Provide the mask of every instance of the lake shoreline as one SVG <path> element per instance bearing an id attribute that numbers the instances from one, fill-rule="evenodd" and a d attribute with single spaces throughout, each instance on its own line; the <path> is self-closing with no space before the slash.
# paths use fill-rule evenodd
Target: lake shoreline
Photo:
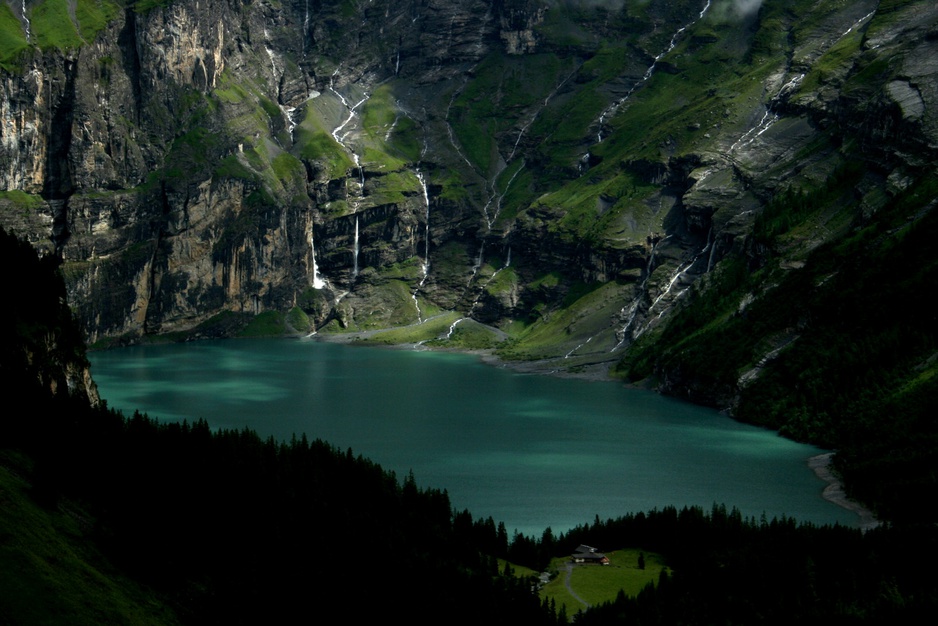
<path id="1" fill-rule="evenodd" d="M 619 359 L 609 359 L 580 365 L 574 370 L 557 367 L 558 358 L 523 361 L 507 361 L 496 355 L 493 349 L 468 349 L 426 346 L 413 343 L 389 344 L 373 343 L 364 340 L 386 331 L 387 329 L 342 333 L 316 334 L 307 337 L 313 340 L 352 346 L 375 347 L 402 350 L 422 350 L 463 354 L 474 356 L 490 366 L 510 369 L 522 373 L 544 375 L 599 382 L 615 382 L 631 388 L 647 388 L 647 387 L 632 385 L 612 375 L 610 370 Z"/>
<path id="2" fill-rule="evenodd" d="M 272 338 L 205 346 L 151 346 L 139 368 L 127 368 L 120 354 L 97 354 L 93 368 L 112 387 L 108 402 L 179 420 L 203 417 L 217 428 L 251 428 L 284 441 L 300 431 L 357 451 L 398 472 L 414 471 L 426 484 L 449 489 L 470 510 L 479 510 L 527 533 L 581 523 L 583 509 L 609 518 L 678 502 L 705 505 L 721 501 L 775 516 L 788 515 L 807 522 L 857 527 L 855 514 L 819 497 L 822 487 L 804 465 L 807 458 L 823 451 L 810 446 L 794 451 L 772 431 L 731 422 L 689 402 L 664 400 L 664 395 L 608 376 L 613 360 L 584 367 L 582 361 L 565 367 L 572 360 L 504 362 L 487 350 L 444 349 L 417 344 L 377 345 L 354 335 L 295 337 L 284 344 Z M 738 446 L 760 446 L 771 458 L 781 459 L 778 465 L 749 467 L 754 457 L 733 452 Z M 661 454 L 648 459 L 650 441 L 668 442 Z M 607 482 L 609 469 L 635 480 Z M 668 459 L 659 472 L 647 470 L 658 456 Z M 749 476 L 762 476 L 763 485 L 754 491 Z M 441 444 L 407 448 L 414 440 Z M 704 466 L 717 477 L 702 481 Z M 633 405 L 624 394 L 640 392 Z M 620 384 L 582 385 L 590 380 Z M 641 442 L 636 454 L 622 452 Z M 387 350 L 343 350 L 355 346 Z M 525 440 L 530 444 L 518 447 L 508 442 Z M 439 409 L 458 399 L 451 411 Z M 733 481 L 745 477 L 745 488 Z M 673 498 L 665 495 L 676 484 Z"/>
<path id="3" fill-rule="evenodd" d="M 630 384 L 610 374 L 616 359 L 581 365 L 573 371 L 557 367 L 558 358 L 532 361 L 507 361 L 499 357 L 490 349 L 466 349 L 425 347 L 418 344 L 396 344 L 380 346 L 362 340 L 377 333 L 366 331 L 349 333 L 313 336 L 317 340 L 332 343 L 378 347 L 386 347 L 392 349 L 430 350 L 465 354 L 477 357 L 481 362 L 494 367 L 509 369 L 521 373 L 536 375 L 546 375 L 595 382 L 614 382 L 626 387 L 654 391 L 651 386 Z M 821 495 L 822 498 L 857 515 L 859 519 L 858 526 L 864 532 L 882 525 L 873 512 L 858 502 L 849 498 L 846 493 L 842 480 L 833 468 L 834 452 L 827 452 L 809 458 L 806 464 L 820 479 L 827 483 Z"/>
<path id="4" fill-rule="evenodd" d="M 849 498 L 846 493 L 842 481 L 832 467 L 835 452 L 828 452 L 808 458 L 808 465 L 820 479 L 828 483 L 821 494 L 824 499 L 857 514 L 860 519 L 859 527 L 864 532 L 882 525 L 881 521 L 876 518 L 874 513 L 858 502 Z"/>

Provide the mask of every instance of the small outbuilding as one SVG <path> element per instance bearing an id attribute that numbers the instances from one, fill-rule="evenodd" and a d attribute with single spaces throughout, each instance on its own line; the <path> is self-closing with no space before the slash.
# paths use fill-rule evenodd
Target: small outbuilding
<path id="1" fill-rule="evenodd" d="M 574 563 L 596 563 L 602 565 L 609 565 L 609 560 L 604 553 L 598 552 L 596 548 L 581 544 L 576 549 L 572 554 L 571 558 Z"/>

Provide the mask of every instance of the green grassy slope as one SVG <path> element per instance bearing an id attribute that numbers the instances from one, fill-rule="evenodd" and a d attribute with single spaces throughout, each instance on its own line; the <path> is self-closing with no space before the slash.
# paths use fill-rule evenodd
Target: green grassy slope
<path id="1" fill-rule="evenodd" d="M 178 623 L 176 617 L 159 596 L 120 572 L 94 548 L 88 539 L 89 531 L 87 514 L 78 507 L 66 503 L 53 510 L 42 508 L 30 497 L 30 484 L 6 465 L 16 465 L 16 459 L 5 454 L 0 463 L 0 596 L 0 614 L 4 623 L 19 624 L 173 624 Z"/>

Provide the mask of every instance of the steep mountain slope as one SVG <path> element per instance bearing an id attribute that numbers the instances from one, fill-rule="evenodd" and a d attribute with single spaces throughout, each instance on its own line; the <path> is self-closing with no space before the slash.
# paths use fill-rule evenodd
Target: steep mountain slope
<path id="1" fill-rule="evenodd" d="M 109 0 L 0 2 L 0 178 L 0 222 L 63 258 L 70 297 L 91 341 L 136 340 L 150 335 L 201 336 L 240 333 L 248 323 L 323 332 L 410 325 L 394 339 L 476 347 L 500 342 L 502 358 L 539 360 L 544 368 L 573 370 L 596 363 L 615 363 L 632 379 L 653 378 L 660 388 L 819 443 L 846 447 L 841 459 L 889 456 L 898 444 L 877 432 L 932 432 L 922 410 L 934 397 L 934 323 L 923 296 L 934 281 L 934 256 L 927 248 L 936 193 L 936 16 L 934 3 L 909 0 L 807 1 L 365 0 L 229 3 L 144 0 L 126 6 Z M 889 471 L 897 477 L 938 468 L 929 436 Z M 886 486 L 866 498 L 899 492 Z M 883 449 L 865 449 L 872 437 Z"/>

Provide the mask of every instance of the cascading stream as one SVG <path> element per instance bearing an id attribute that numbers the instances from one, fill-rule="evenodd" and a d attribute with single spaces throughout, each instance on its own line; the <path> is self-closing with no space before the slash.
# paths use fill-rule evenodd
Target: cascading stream
<path id="1" fill-rule="evenodd" d="M 576 75 L 580 68 L 578 66 L 558 84 L 544 100 L 540 107 L 537 108 L 532 116 L 523 126 L 519 131 L 517 138 L 505 163 L 510 163 L 513 159 L 522 138 L 527 130 L 537 119 L 550 102 L 567 82 Z"/>
<path id="2" fill-rule="evenodd" d="M 837 41 L 845 37 L 851 32 L 858 27 L 864 22 L 871 18 L 876 12 L 875 9 L 864 16 L 860 18 L 852 25 L 845 31 L 840 36 Z"/>
<path id="3" fill-rule="evenodd" d="M 712 228 L 708 233 L 706 245 L 697 253 L 691 261 L 684 265 L 680 265 L 668 282 L 667 286 L 664 291 L 657 296 L 646 312 L 646 320 L 661 301 L 668 296 L 686 273 L 697 264 L 698 260 L 705 255 L 708 255 L 708 265 L 707 272 L 710 268 L 709 262 L 712 261 L 712 254 L 707 254 L 713 250 L 714 244 L 711 240 Z M 654 319 L 637 328 L 632 334 L 632 338 L 636 339 L 642 335 L 650 326 L 655 321 L 661 318 L 669 309 L 670 305 L 662 308 Z M 672 297 L 672 302 L 682 297 L 688 290 L 690 286 L 686 286 Z"/>
<path id="4" fill-rule="evenodd" d="M 27 43 L 31 43 L 31 22 L 27 14 L 26 0 L 22 0 L 21 10 L 24 23 L 25 27 L 25 35 Z"/>
<path id="5" fill-rule="evenodd" d="M 309 0 L 306 0 L 305 5 L 305 9 L 303 25 L 303 33 L 301 47 L 302 53 L 305 57 L 306 51 L 306 39 L 309 33 L 310 18 L 309 11 Z"/>
<path id="6" fill-rule="evenodd" d="M 703 8 L 699 13 L 698 18 L 686 24 L 677 30 L 672 37 L 667 48 L 657 55 L 650 66 L 648 67 L 641 80 L 630 88 L 624 97 L 615 102 L 604 110 L 597 120 L 599 130 L 597 132 L 597 144 L 603 141 L 602 131 L 606 118 L 615 114 L 618 110 L 631 96 L 636 90 L 651 78 L 659 61 L 665 56 L 672 51 L 677 44 L 679 37 L 689 28 L 705 16 L 711 5 L 711 0 L 707 0 Z"/>
<path id="7" fill-rule="evenodd" d="M 617 334 L 617 336 L 622 335 L 619 341 L 609 352 L 614 352 L 623 346 L 630 336 L 628 333 L 634 322 L 638 312 L 640 303 L 647 293 L 647 284 L 653 270 L 655 257 L 658 245 L 671 237 L 670 234 L 652 245 L 645 271 L 645 275 L 643 280 L 639 287 L 638 292 L 627 307 L 624 307 L 620 312 L 620 316 L 628 315 L 628 319 L 623 327 Z"/>
<path id="8" fill-rule="evenodd" d="M 509 246 L 508 250 L 507 259 L 504 265 L 500 268 L 494 271 L 485 282 L 481 284 L 478 292 L 472 302 L 469 308 L 468 314 L 471 318 L 472 311 L 473 312 L 486 288 L 501 272 L 509 267 L 511 262 L 511 249 Z M 481 266 L 481 250 L 478 262 Z M 475 270 L 478 271 L 478 265 Z"/>
<path id="9" fill-rule="evenodd" d="M 416 171 L 416 175 L 421 187 L 425 210 L 424 255 L 424 259 L 422 265 L 422 277 L 418 286 L 423 286 L 428 276 L 430 265 L 429 249 L 430 235 L 430 204 L 427 184 L 424 176 L 418 167 Z"/>
<path id="10" fill-rule="evenodd" d="M 453 322 L 450 326 L 447 333 L 444 338 L 447 340 L 451 339 L 456 327 L 460 322 L 464 321 L 469 318 L 463 317 Z"/>
<path id="11" fill-rule="evenodd" d="M 421 269 L 421 279 L 411 292 L 411 296 L 414 303 L 417 314 L 417 320 L 419 324 L 424 321 L 420 307 L 417 294 L 424 285 L 428 277 L 430 268 L 429 245 L 430 247 L 430 204 L 429 193 L 426 178 L 418 165 L 415 169 L 415 175 L 420 185 L 424 204 L 425 215 L 424 236 L 424 256 Z M 421 161 L 426 155 L 428 146 L 425 138 L 424 142 L 420 155 Z"/>
<path id="12" fill-rule="evenodd" d="M 644 277 L 635 294 L 628 304 L 621 309 L 618 315 L 619 319 L 626 319 L 625 324 L 614 335 L 620 338 L 610 351 L 614 352 L 623 347 L 630 337 L 633 337 L 634 333 L 630 334 L 631 329 L 637 318 L 642 300 L 647 296 L 647 284 L 655 267 L 654 263 L 659 245 L 672 237 L 668 235 L 653 244 L 649 254 L 644 273 Z M 569 358 L 597 337 L 601 333 L 597 333 L 567 353 L 564 358 Z M 695 264 L 697 257 L 685 267 L 679 268 L 678 275 Z M 678 276 L 669 281 L 668 291 L 672 287 Z M 699 253 L 702 254 L 709 248 L 709 244 Z M 663 297 L 659 295 L 652 307 Z"/>
<path id="13" fill-rule="evenodd" d="M 354 229 L 353 252 L 353 279 L 357 278 L 359 274 L 359 264 L 358 266 L 360 249 L 359 238 L 359 219 L 356 214 Z"/>
<path id="14" fill-rule="evenodd" d="M 779 90 L 770 100 L 762 117 L 759 122 L 745 133 L 735 142 L 731 146 L 729 151 L 732 153 L 740 147 L 747 146 L 751 144 L 780 119 L 780 115 L 776 111 L 776 107 L 783 102 L 793 93 L 806 75 L 803 73 L 796 76 L 783 85 Z"/>
<path id="15" fill-rule="evenodd" d="M 365 176 L 359 155 L 351 146 L 346 143 L 347 136 L 353 131 L 349 130 L 342 133 L 357 115 L 356 110 L 368 100 L 369 95 L 366 91 L 363 98 L 353 105 L 340 93 L 334 87 L 334 78 L 338 70 L 331 76 L 329 90 L 338 97 L 340 101 L 348 111 L 348 117 L 337 127 L 331 133 L 336 142 L 340 144 L 352 157 L 354 163 L 359 172 L 360 196 L 364 196 L 365 180 Z"/>
<path id="16" fill-rule="evenodd" d="M 313 227 L 312 221 L 310 220 L 308 227 L 307 237 L 310 249 L 310 258 L 311 272 L 310 283 L 313 288 L 319 290 L 325 288 L 327 284 L 325 280 L 320 277 L 318 265 L 316 260 Z"/>
<path id="17" fill-rule="evenodd" d="M 797 89 L 805 77 L 804 72 L 793 77 L 781 87 L 765 106 L 766 110 L 760 120 L 730 146 L 729 153 L 735 152 L 739 148 L 751 145 L 757 138 L 763 134 L 773 125 L 781 119 L 778 109 Z M 830 43 L 824 50 L 828 50 L 838 42 L 859 27 L 877 12 L 874 10 L 859 18 L 839 36 Z"/>

